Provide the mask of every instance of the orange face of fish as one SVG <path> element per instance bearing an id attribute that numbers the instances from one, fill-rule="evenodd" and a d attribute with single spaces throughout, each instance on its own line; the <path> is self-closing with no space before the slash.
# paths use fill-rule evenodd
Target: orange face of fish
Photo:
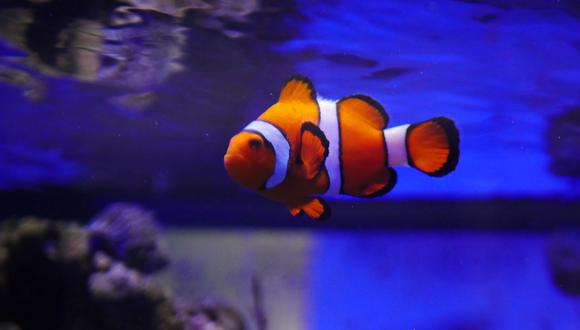
<path id="1" fill-rule="evenodd" d="M 263 137 L 258 134 L 246 131 L 242 131 L 231 139 L 224 160 L 225 167 L 229 175 L 238 183 L 251 189 L 258 190 L 265 186 L 267 179 L 273 174 L 275 163 L 275 156 L 274 151 L 271 145 L 265 141 Z"/>

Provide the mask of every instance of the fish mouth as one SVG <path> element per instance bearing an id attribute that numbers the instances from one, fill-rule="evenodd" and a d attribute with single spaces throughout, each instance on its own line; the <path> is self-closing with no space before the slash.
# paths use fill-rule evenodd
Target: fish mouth
<path id="1" fill-rule="evenodd" d="M 224 164 L 226 168 L 227 169 L 231 169 L 234 164 L 236 163 L 240 163 L 244 159 L 242 155 L 235 153 L 227 153 L 224 157 Z"/>
<path id="2" fill-rule="evenodd" d="M 245 158 L 241 154 L 235 153 L 227 153 L 224 157 L 224 164 L 226 171 L 233 180 L 245 186 L 249 186 L 247 178 L 247 171 L 248 165 Z"/>
<path id="3" fill-rule="evenodd" d="M 224 163 L 225 169 L 229 176 L 236 182 L 246 187 L 251 189 L 258 190 L 260 185 L 256 181 L 256 170 L 252 168 L 252 162 L 246 157 L 243 154 L 235 152 L 228 152 L 224 157 Z"/>

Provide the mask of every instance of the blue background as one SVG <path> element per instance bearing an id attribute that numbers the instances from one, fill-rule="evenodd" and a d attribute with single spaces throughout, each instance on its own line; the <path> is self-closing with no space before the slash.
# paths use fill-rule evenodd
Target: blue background
<path id="1" fill-rule="evenodd" d="M 273 23 L 257 22 L 244 37 L 234 39 L 199 27 L 187 20 L 179 24 L 190 27 L 178 63 L 186 68 L 180 73 L 170 73 L 167 54 L 150 55 L 143 69 L 136 66 L 111 79 L 102 78 L 105 66 L 99 69 L 100 77 L 87 82 L 70 73 L 55 74 L 45 69 L 46 63 L 14 61 L 22 51 L 8 41 L 4 46 L 3 68 L 21 68 L 42 86 L 45 95 L 35 103 L 25 96 L 32 83 L 1 84 L 3 110 L 0 114 L 0 185 L 1 189 L 34 188 L 48 185 L 86 191 L 124 191 L 131 195 L 199 195 L 220 197 L 252 194 L 233 185 L 223 169 L 222 157 L 230 137 L 274 102 L 284 80 L 293 73 L 302 73 L 312 79 L 320 95 L 336 99 L 352 93 L 365 93 L 379 100 L 390 113 L 392 125 L 413 122 L 439 115 L 446 115 L 456 120 L 461 132 L 461 158 L 456 173 L 435 181 L 411 169 L 401 169 L 399 183 L 390 198 L 429 197 L 476 198 L 522 196 L 563 196 L 578 198 L 578 179 L 556 176 L 550 170 L 548 126 L 550 118 L 578 105 L 580 96 L 579 30 L 578 7 L 572 2 L 521 1 L 476 3 L 452 1 L 371 2 L 322 1 L 297 3 Z M 129 93 L 155 92 L 152 104 L 143 108 L 116 99 Z M 151 49 L 144 40 L 133 40 L 127 47 L 137 52 Z M 152 19 L 140 29 L 156 29 Z M 154 38 L 155 47 L 167 46 Z"/>
<path id="2" fill-rule="evenodd" d="M 309 232 L 298 234 L 314 242 L 303 271 L 309 278 L 311 290 L 303 294 L 313 307 L 307 324 L 316 329 L 580 329 L 578 299 L 553 280 L 554 264 L 549 263 L 550 244 L 558 241 L 551 232 L 558 226 L 578 226 L 580 217 L 580 102 L 580 8 L 578 1 L 363 1 L 329 0 L 323 1 L 265 1 L 247 15 L 218 17 L 191 9 L 182 19 L 148 11 L 138 12 L 143 21 L 134 25 L 102 26 L 103 44 L 80 47 L 99 58 L 89 75 L 82 75 L 78 67 L 62 68 L 51 56 L 78 59 L 90 58 L 50 44 L 76 18 L 92 19 L 97 15 L 62 1 L 47 5 L 24 37 L 10 29 L 19 20 L 6 10 L 18 6 L 9 1 L 0 8 L 0 217 L 30 214 L 85 221 L 105 204 L 119 200 L 135 201 L 156 211 L 164 225 L 216 227 L 220 230 L 243 227 L 304 226 Z M 229 138 L 276 101 L 282 83 L 295 72 L 310 77 L 320 96 L 337 99 L 348 94 L 365 93 L 379 100 L 391 115 L 391 126 L 444 115 L 455 119 L 461 133 L 461 157 L 456 171 L 438 180 L 408 168 L 399 169 L 399 185 L 379 202 L 332 201 L 334 216 L 325 224 L 290 217 L 284 207 L 258 197 L 231 182 L 223 168 L 223 157 Z M 580 269 L 580 248 L 570 245 L 570 268 Z M 274 251 L 276 259 L 291 262 L 283 251 Z M 233 231 L 243 242 L 245 231 Z M 192 254 L 212 251 L 181 250 Z M 384 232 L 377 228 L 405 230 Z M 331 226 L 349 230 L 332 231 Z"/>

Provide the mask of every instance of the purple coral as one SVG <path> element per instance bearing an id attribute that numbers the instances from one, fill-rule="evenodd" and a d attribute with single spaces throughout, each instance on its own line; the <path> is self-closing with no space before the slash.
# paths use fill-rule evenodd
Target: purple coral
<path id="1" fill-rule="evenodd" d="M 116 259 L 125 263 L 128 267 L 133 268 L 145 273 L 151 273 L 165 267 L 168 263 L 168 258 L 158 237 L 159 227 L 153 213 L 135 205 L 124 203 L 116 203 L 109 206 L 94 218 L 87 228 L 91 236 L 91 247 L 94 252 L 101 251 Z"/>

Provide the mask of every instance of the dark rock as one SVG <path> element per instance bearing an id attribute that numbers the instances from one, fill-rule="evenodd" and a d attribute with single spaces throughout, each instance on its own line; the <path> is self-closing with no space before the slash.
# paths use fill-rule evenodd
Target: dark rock
<path id="1" fill-rule="evenodd" d="M 387 80 L 396 78 L 407 74 L 413 71 L 413 69 L 405 67 L 390 67 L 392 68 L 388 68 L 376 71 L 375 71 L 364 78 L 371 79 L 382 79 Z"/>
<path id="2" fill-rule="evenodd" d="M 576 17 L 580 16 L 580 3 L 576 0 L 560 0 L 555 2 L 540 0 L 464 0 L 455 0 L 459 2 L 491 6 L 503 10 L 516 10 L 520 9 L 531 10 L 551 10 L 555 9 L 560 10 L 568 14 Z"/>
<path id="3" fill-rule="evenodd" d="M 27 98 L 32 101 L 42 101 L 45 96 L 45 87 L 42 81 L 35 77 L 31 74 L 23 70 L 16 69 L 8 66 L 0 65 L 0 82 L 9 84 L 20 87 L 23 95 Z"/>
<path id="4" fill-rule="evenodd" d="M 479 22 L 484 23 L 489 23 L 498 19 L 499 18 L 499 14 L 495 13 L 487 13 L 485 14 L 477 15 L 473 17 L 473 19 Z"/>
<path id="5" fill-rule="evenodd" d="M 211 1 L 212 5 L 210 9 L 206 11 L 199 11 L 192 13 L 192 20 L 196 26 L 218 31 L 225 36 L 231 39 L 248 38 L 278 42 L 285 41 L 296 37 L 299 33 L 298 25 L 307 18 L 300 11 L 299 6 L 295 0 L 265 0 L 259 1 L 251 0 L 229 1 L 220 0 L 216 1 Z"/>
<path id="6" fill-rule="evenodd" d="M 473 4 L 486 4 L 500 9 L 507 10 L 511 8 L 512 7 L 507 1 L 501 2 L 503 1 L 485 0 L 457 0 L 455 1 Z"/>
<path id="7" fill-rule="evenodd" d="M 21 328 L 17 325 L 13 323 L 6 322 L 2 322 L 1 324 L 0 322 L 0 330 L 21 330 Z"/>
<path id="8" fill-rule="evenodd" d="M 335 54 L 328 54 L 324 55 L 325 59 L 334 63 L 344 65 L 350 66 L 370 68 L 378 66 L 378 62 L 374 60 L 362 57 L 357 55 L 345 53 L 337 53 Z"/>
<path id="9" fill-rule="evenodd" d="M 88 310 L 89 293 L 86 286 L 86 278 L 90 271 L 88 243 L 85 230 L 77 225 L 51 222 L 47 220 L 31 218 L 5 221 L 0 228 L 0 306 L 0 321 L 12 322 L 24 329 L 72 329 L 71 324 L 81 324 L 80 317 Z M 85 329 L 95 329 L 93 326 Z"/>
<path id="10" fill-rule="evenodd" d="M 550 243 L 548 254 L 549 258 L 550 270 L 554 282 L 559 289 L 568 294 L 576 296 L 580 296 L 580 228 L 562 230 L 554 234 Z"/>
<path id="11" fill-rule="evenodd" d="M 547 152 L 550 157 L 550 170 L 555 174 L 559 176 L 571 178 L 580 178 L 580 152 L 578 152 L 580 145 L 580 106 L 575 106 L 566 109 L 563 113 L 553 116 L 549 120 L 548 128 L 546 133 L 547 143 Z"/>

